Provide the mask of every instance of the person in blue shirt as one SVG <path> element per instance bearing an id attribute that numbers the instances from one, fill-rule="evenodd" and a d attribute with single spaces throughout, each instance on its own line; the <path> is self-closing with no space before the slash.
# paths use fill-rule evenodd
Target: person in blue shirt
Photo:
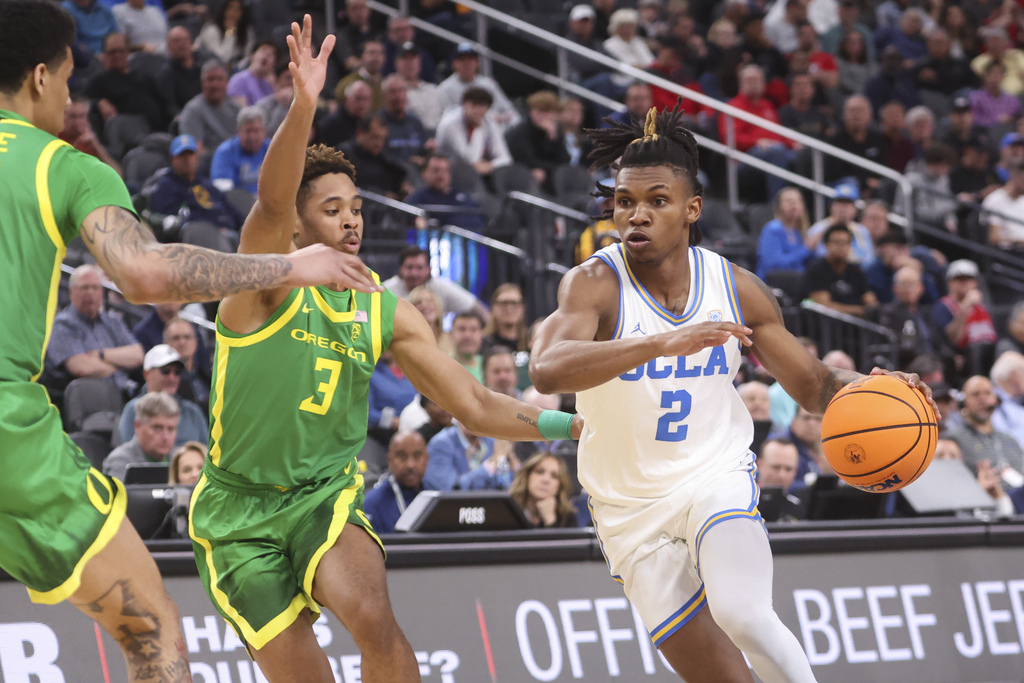
<path id="1" fill-rule="evenodd" d="M 425 185 L 411 193 L 405 201 L 410 204 L 422 207 L 451 207 L 451 211 L 437 212 L 435 217 L 445 223 L 459 226 L 468 230 L 481 231 L 486 227 L 486 221 L 479 203 L 469 195 L 452 188 L 451 165 L 449 158 L 441 153 L 432 153 L 427 156 L 425 165 L 421 175 Z M 458 211 L 459 208 L 466 208 L 465 212 Z"/>
<path id="2" fill-rule="evenodd" d="M 182 135 L 173 139 L 170 146 L 171 164 L 170 169 L 163 169 L 147 182 L 142 193 L 149 198 L 149 206 L 152 211 L 171 216 L 178 215 L 185 224 L 190 221 L 205 221 L 226 229 L 239 230 L 244 219 L 209 178 L 200 177 L 197 173 L 198 168 L 197 145 L 195 138 L 188 135 Z"/>
<path id="3" fill-rule="evenodd" d="M 427 446 L 430 458 L 424 478 L 424 485 L 431 490 L 449 491 L 455 488 L 468 489 L 490 488 L 485 482 L 475 483 L 475 471 L 483 469 L 483 474 L 489 474 L 484 465 L 491 460 L 495 445 L 494 439 L 487 437 L 480 437 L 468 431 L 465 426 L 455 422 L 432 438 Z"/>
<path id="4" fill-rule="evenodd" d="M 399 416 L 403 409 L 416 399 L 418 392 L 402 372 L 390 353 L 385 351 L 381 355 L 370 378 L 368 398 L 369 407 L 367 436 L 376 440 L 383 446 L 387 446 L 399 427 Z"/>
<path id="5" fill-rule="evenodd" d="M 119 28 L 111 8 L 94 0 L 64 0 L 62 7 L 68 11 L 75 19 L 77 44 L 86 48 L 91 54 L 95 55 L 103 52 L 103 41 L 108 34 L 118 32 Z"/>
<path id="6" fill-rule="evenodd" d="M 779 191 L 774 200 L 776 218 L 765 224 L 761 231 L 758 244 L 757 275 L 763 279 L 767 273 L 776 270 L 789 270 L 803 272 L 808 261 L 814 254 L 805 244 L 805 237 L 808 226 L 808 217 L 802 195 L 799 190 L 793 187 L 786 187 Z"/>
<path id="7" fill-rule="evenodd" d="M 237 119 L 237 134 L 220 144 L 213 155 L 210 175 L 216 186 L 223 191 L 235 188 L 241 188 L 254 195 L 256 195 L 260 170 L 270 144 L 270 139 L 267 134 L 264 109 L 255 105 L 243 108 L 239 113 Z"/>
<path id="8" fill-rule="evenodd" d="M 374 488 L 366 492 L 362 509 L 378 533 L 392 533 L 398 520 L 407 507 L 424 488 L 423 481 L 429 459 L 426 443 L 420 433 L 415 431 L 397 432 L 390 441 L 387 456 L 388 471 L 380 478 Z"/>

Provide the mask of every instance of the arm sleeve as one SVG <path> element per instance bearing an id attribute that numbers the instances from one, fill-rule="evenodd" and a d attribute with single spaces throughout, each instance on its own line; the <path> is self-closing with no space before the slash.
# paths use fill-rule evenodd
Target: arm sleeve
<path id="1" fill-rule="evenodd" d="M 117 206 L 135 213 L 129 194 L 120 176 L 109 166 L 93 156 L 82 153 L 68 146 L 62 146 L 54 155 L 49 172 L 49 190 L 55 218 L 62 237 L 66 243 L 78 235 L 82 223 L 91 211 L 104 206 Z"/>

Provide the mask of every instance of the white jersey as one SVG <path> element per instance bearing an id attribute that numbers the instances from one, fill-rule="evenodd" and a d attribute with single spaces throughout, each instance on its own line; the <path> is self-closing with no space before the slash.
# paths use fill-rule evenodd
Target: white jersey
<path id="1" fill-rule="evenodd" d="M 586 421 L 579 443 L 579 480 L 589 495 L 604 503 L 623 506 L 643 505 L 667 495 L 696 475 L 715 468 L 726 471 L 746 455 L 753 438 L 753 422 L 733 384 L 741 359 L 741 343 L 732 339 L 724 345 L 705 349 L 688 357 L 659 357 L 602 385 L 577 393 L 577 408 Z M 730 263 L 719 255 L 697 247 L 689 248 L 690 283 L 687 306 L 681 315 L 674 315 L 659 304 L 643 287 L 626 261 L 621 243 L 602 249 L 591 258 L 600 258 L 616 272 L 620 283 L 619 312 L 613 339 L 655 334 L 706 321 L 743 322 Z"/>

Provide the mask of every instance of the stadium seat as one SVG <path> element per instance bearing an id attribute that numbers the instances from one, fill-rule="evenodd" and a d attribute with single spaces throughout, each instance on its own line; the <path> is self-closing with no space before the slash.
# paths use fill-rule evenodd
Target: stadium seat
<path id="1" fill-rule="evenodd" d="M 62 413 L 67 431 L 72 432 L 82 430 L 87 417 L 94 414 L 105 412 L 116 413 L 119 417 L 124 405 L 121 394 L 113 383 L 104 379 L 88 378 L 78 378 L 69 383 L 64 394 Z"/>
<path id="2" fill-rule="evenodd" d="M 211 223 L 203 221 L 193 221 L 181 227 L 180 238 L 181 242 L 228 253 L 234 253 L 230 240 L 223 233 L 221 228 Z"/>
<path id="3" fill-rule="evenodd" d="M 504 197 L 508 192 L 519 191 L 535 195 L 540 195 L 540 189 L 529 168 L 519 162 L 510 165 L 494 169 L 492 173 L 496 194 L 500 197 Z"/>
<path id="4" fill-rule="evenodd" d="M 167 168 L 170 162 L 169 155 L 166 150 L 162 153 L 147 144 L 150 136 L 148 136 L 141 145 L 130 150 L 125 155 L 122 162 L 122 170 L 125 184 L 132 190 L 137 191 L 141 190 L 147 179 L 162 168 Z"/>
<path id="5" fill-rule="evenodd" d="M 775 218 L 773 205 L 766 203 L 752 203 L 745 208 L 744 213 L 744 221 L 748 233 L 755 237 L 758 237 L 764 225 Z"/>
<path id="6" fill-rule="evenodd" d="M 162 54 L 140 51 L 132 54 L 129 58 L 129 66 L 131 70 L 144 76 L 150 79 L 154 79 L 169 62 L 168 58 Z"/>
<path id="7" fill-rule="evenodd" d="M 473 166 L 459 156 L 450 156 L 451 184 L 453 189 L 462 191 L 468 194 L 475 196 L 486 191 L 482 178 Z"/>
<path id="8" fill-rule="evenodd" d="M 151 133 L 150 127 L 143 116 L 131 114 L 117 114 L 105 122 L 104 129 L 104 136 L 107 142 L 108 151 L 116 160 L 121 160 L 128 150 L 139 145 L 147 135 Z"/>
<path id="9" fill-rule="evenodd" d="M 248 216 L 256 201 L 256 197 L 244 189 L 236 187 L 224 193 L 228 201 L 243 217 Z"/>
<path id="10" fill-rule="evenodd" d="M 580 166 L 563 165 L 555 169 L 552 180 L 557 200 L 564 205 L 579 210 L 585 210 L 592 200 L 591 193 L 595 191 L 595 182 L 585 168 Z"/>
<path id="11" fill-rule="evenodd" d="M 85 431 L 78 431 L 69 435 L 72 441 L 79 447 L 95 469 L 101 469 L 103 461 L 112 450 L 112 446 L 109 438 L 105 438 L 97 433 Z"/>
<path id="12" fill-rule="evenodd" d="M 784 295 L 780 299 L 780 304 L 784 307 L 797 304 L 805 297 L 804 275 L 802 271 L 790 270 L 774 270 L 765 274 L 764 282 L 775 291 Z"/>

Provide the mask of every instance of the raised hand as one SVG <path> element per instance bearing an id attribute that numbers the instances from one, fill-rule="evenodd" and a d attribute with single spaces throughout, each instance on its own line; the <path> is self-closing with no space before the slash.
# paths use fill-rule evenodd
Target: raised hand
<path id="1" fill-rule="evenodd" d="M 311 46 L 312 35 L 312 23 L 310 15 L 306 14 L 301 28 L 294 21 L 291 26 L 292 34 L 286 37 L 291 61 L 289 67 L 293 80 L 294 98 L 297 103 L 308 106 L 315 106 L 325 82 L 328 58 L 335 44 L 335 35 L 328 35 L 324 40 L 317 56 L 313 58 Z"/>
<path id="2" fill-rule="evenodd" d="M 341 287 L 367 293 L 382 291 L 383 287 L 375 283 L 369 269 L 354 255 L 341 252 L 322 244 L 316 244 L 285 255 L 293 267 L 288 277 L 287 285 L 291 287 L 313 286 L 328 283 L 333 283 Z"/>

